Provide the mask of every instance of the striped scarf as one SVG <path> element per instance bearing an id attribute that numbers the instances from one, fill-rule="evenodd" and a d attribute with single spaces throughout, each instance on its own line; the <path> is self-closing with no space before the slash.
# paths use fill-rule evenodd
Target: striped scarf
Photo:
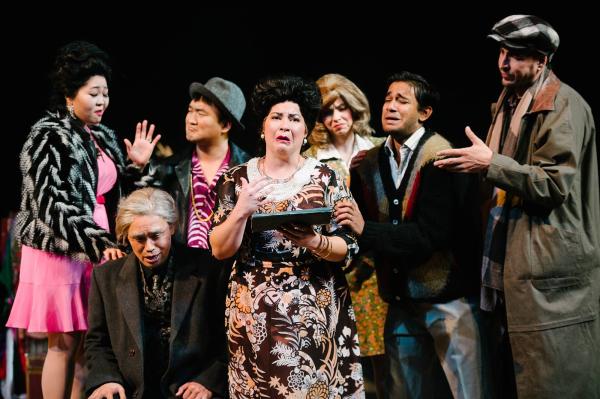
<path id="1" fill-rule="evenodd" d="M 481 309 L 489 311 L 494 309 L 498 300 L 499 292 L 503 292 L 503 279 L 508 227 L 508 221 L 517 219 L 521 217 L 520 198 L 497 187 L 493 187 L 491 198 L 488 204 L 489 211 L 483 251 L 482 268 L 482 278 Z M 535 83 L 516 102 L 507 89 L 503 90 L 498 100 L 499 108 L 495 115 L 488 135 L 487 144 L 493 152 L 501 154 L 514 159 L 521 130 L 522 119 L 529 110 L 534 99 L 549 74 L 549 70 L 545 69 Z"/>

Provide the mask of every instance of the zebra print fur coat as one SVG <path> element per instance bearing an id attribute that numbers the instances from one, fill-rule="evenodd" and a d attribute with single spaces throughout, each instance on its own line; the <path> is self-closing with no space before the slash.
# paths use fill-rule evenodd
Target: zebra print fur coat
<path id="1" fill-rule="evenodd" d="M 96 202 L 97 172 L 97 150 L 88 132 L 69 116 L 63 117 L 56 113 L 49 112 L 33 126 L 20 155 L 20 167 L 23 177 L 20 210 L 16 217 L 16 236 L 22 244 L 49 252 L 68 256 L 76 260 L 98 262 L 106 248 L 116 246 L 110 234 L 95 223 L 93 219 L 93 212 Z M 91 127 L 91 132 L 98 144 L 114 162 L 121 176 L 125 170 L 123 154 L 119 148 L 114 131 L 102 125 Z"/>

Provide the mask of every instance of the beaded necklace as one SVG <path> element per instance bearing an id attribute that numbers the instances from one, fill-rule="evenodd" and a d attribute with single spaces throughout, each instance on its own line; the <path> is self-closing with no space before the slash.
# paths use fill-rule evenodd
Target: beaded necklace
<path id="1" fill-rule="evenodd" d="M 142 281 L 144 302 L 148 312 L 156 314 L 160 314 L 166 316 L 170 316 L 170 312 L 172 289 L 174 272 L 173 263 L 173 248 L 171 248 L 171 253 L 167 262 L 167 268 L 164 277 L 161 279 L 157 273 L 153 276 L 153 286 L 151 289 L 147 283 L 143 268 L 144 266 L 138 261 L 139 268 Z"/>
<path id="2" fill-rule="evenodd" d="M 298 163 L 296 168 L 290 176 L 286 178 L 282 179 L 276 179 L 271 177 L 267 174 L 265 170 L 264 163 L 265 158 L 264 156 L 259 159 L 258 166 L 258 170 L 261 175 L 266 177 L 271 181 L 276 184 L 283 184 L 288 182 L 292 180 L 295 175 L 301 168 L 303 163 L 302 162 L 303 157 L 302 156 L 298 162 Z"/>
<path id="3" fill-rule="evenodd" d="M 193 190 L 193 179 L 191 171 L 190 174 L 190 194 L 192 205 L 193 210 L 195 215 L 199 222 L 206 222 L 210 220 L 213 214 L 213 209 L 206 218 L 201 217 L 197 209 L 195 201 L 195 196 Z"/>

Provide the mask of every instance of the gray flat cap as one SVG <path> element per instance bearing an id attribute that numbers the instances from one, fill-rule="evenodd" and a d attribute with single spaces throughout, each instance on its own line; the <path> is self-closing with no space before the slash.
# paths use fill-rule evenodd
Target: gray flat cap
<path id="1" fill-rule="evenodd" d="M 492 33 L 487 37 L 497 41 L 508 48 L 521 49 L 528 49 L 535 50 L 545 55 L 550 56 L 557 50 L 560 42 L 559 36 L 549 23 L 538 17 L 531 15 L 511 15 L 496 23 L 492 29 Z"/>

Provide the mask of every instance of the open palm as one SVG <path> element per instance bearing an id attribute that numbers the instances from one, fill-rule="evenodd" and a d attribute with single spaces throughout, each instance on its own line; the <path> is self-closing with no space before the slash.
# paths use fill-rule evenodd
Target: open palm
<path id="1" fill-rule="evenodd" d="M 127 139 L 124 140 L 126 147 L 128 157 L 133 163 L 142 168 L 148 163 L 156 145 L 162 136 L 158 134 L 153 138 L 155 127 L 152 123 L 148 128 L 148 123 L 146 119 L 143 122 L 138 122 L 136 126 L 136 130 L 134 142 L 132 143 Z"/>

